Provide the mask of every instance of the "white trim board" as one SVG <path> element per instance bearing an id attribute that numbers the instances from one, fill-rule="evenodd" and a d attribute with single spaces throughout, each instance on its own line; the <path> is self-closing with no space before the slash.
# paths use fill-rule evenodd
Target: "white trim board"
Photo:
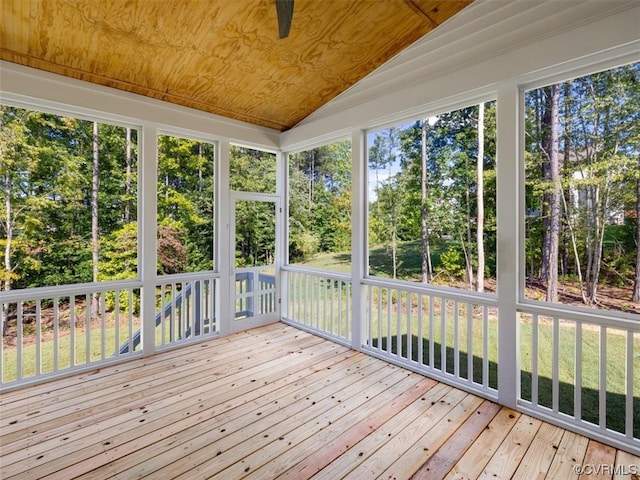
<path id="1" fill-rule="evenodd" d="M 159 130 L 177 132 L 187 135 L 192 131 L 200 138 L 206 138 L 210 141 L 225 138 L 235 143 L 272 151 L 278 149 L 280 131 L 262 127 L 135 94 L 19 65 L 0 60 L 0 102 L 13 104 L 20 107 L 46 110 L 55 113 L 98 119 L 106 119 L 115 122 L 136 125 L 143 123 L 155 125 Z"/>

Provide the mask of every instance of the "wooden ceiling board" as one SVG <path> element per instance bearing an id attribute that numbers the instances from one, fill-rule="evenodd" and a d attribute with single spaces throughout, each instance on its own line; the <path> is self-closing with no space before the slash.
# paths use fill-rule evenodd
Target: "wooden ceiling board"
<path id="1" fill-rule="evenodd" d="M 31 14 L 31 4 L 26 2 L 14 3 L 7 5 L 5 0 L 2 0 L 2 15 L 0 19 L 2 27 L 0 30 L 0 48 L 5 49 L 14 50 L 22 48 L 28 44 L 30 36 Z"/>
<path id="2" fill-rule="evenodd" d="M 72 0 L 3 0 L 3 14 L 0 20 L 0 58 L 9 61 L 163 100 L 236 119 L 281 130 L 288 129 L 348 88 L 468 4 L 471 0 L 296 0 L 289 37 L 279 40 L 275 0 Z"/>
<path id="3" fill-rule="evenodd" d="M 449 18 L 454 15 L 462 8 L 470 4 L 472 0 L 454 0 L 450 1 L 432 0 L 411 0 L 411 3 L 415 5 L 421 12 L 437 25 L 441 24 Z"/>

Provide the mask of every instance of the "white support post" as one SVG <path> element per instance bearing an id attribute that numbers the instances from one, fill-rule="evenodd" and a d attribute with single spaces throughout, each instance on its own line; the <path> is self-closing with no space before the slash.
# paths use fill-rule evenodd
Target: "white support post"
<path id="1" fill-rule="evenodd" d="M 288 264 L 289 260 L 289 179 L 288 154 L 282 152 L 278 152 L 276 157 L 277 161 L 277 178 L 276 193 L 280 199 L 280 208 L 282 212 L 278 213 L 280 220 L 279 232 L 280 234 L 280 245 L 276 253 L 276 276 L 277 310 L 280 319 L 284 318 L 288 316 L 288 298 L 289 294 L 288 283 L 283 280 L 287 278 L 281 270 L 282 266 Z"/>
<path id="2" fill-rule="evenodd" d="M 229 165 L 230 159 L 230 143 L 226 140 L 220 140 L 218 144 L 217 169 L 216 220 L 217 251 L 216 263 L 217 269 L 220 274 L 219 294 L 216 306 L 216 316 L 222 336 L 227 335 L 231 332 L 232 324 L 235 313 L 235 301 L 232 287 L 234 283 L 232 262 L 234 257 L 234 248 L 230 234 L 231 228 L 230 222 L 231 210 L 234 206 L 231 201 Z"/>
<path id="3" fill-rule="evenodd" d="M 498 331 L 498 398 L 500 404 L 515 408 L 520 388 L 520 360 L 519 325 L 516 306 L 521 286 L 519 270 L 523 234 L 520 224 L 521 200 L 519 194 L 521 182 L 521 156 L 520 151 L 521 129 L 521 95 L 515 83 L 501 85 L 498 91 L 497 108 L 497 249 L 498 256 L 497 277 L 499 314 Z"/>
<path id="4" fill-rule="evenodd" d="M 352 226 L 352 249 L 351 267 L 352 295 L 352 349 L 361 350 L 365 341 L 366 329 L 364 324 L 366 313 L 366 293 L 361 282 L 367 272 L 367 218 L 366 163 L 365 159 L 366 153 L 365 132 L 355 129 L 352 133 L 351 151 L 352 155 Z"/>
<path id="5" fill-rule="evenodd" d="M 142 283 L 141 317 L 142 321 L 142 344 L 143 355 L 147 356 L 155 354 L 155 328 L 156 300 L 155 291 L 157 276 L 157 160 L 157 129 L 153 126 L 144 125 L 142 129 L 141 141 L 139 146 L 140 156 L 140 192 L 138 201 L 141 220 L 138 225 L 139 235 L 138 257 L 140 261 L 140 272 Z"/>

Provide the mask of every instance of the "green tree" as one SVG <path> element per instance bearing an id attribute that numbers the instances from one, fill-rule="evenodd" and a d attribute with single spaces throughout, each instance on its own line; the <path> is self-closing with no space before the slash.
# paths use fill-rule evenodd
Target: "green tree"
<path id="1" fill-rule="evenodd" d="M 130 134 L 130 173 L 128 194 L 126 189 L 125 146 L 126 141 L 125 128 L 100 123 L 97 135 L 93 135 L 95 123 L 61 116 L 3 106 L 1 131 L 4 147 L 2 167 L 3 171 L 3 228 L 0 240 L 5 248 L 5 268 L 12 273 L 10 287 L 22 288 L 96 281 L 92 272 L 97 263 L 92 258 L 92 247 L 101 244 L 92 240 L 94 232 L 107 236 L 125 224 L 124 205 L 135 201 L 135 130 Z M 97 157 L 97 175 L 92 171 Z M 97 206 L 97 223 L 92 225 Z M 135 208 L 128 218 L 135 220 Z M 4 218 L 8 218 L 9 232 Z M 11 205 L 8 216 L 6 205 Z"/>
<path id="2" fill-rule="evenodd" d="M 546 300 L 550 302 L 556 302 L 558 298 L 558 268 L 559 240 L 561 221 L 561 204 L 560 200 L 561 190 L 559 147 L 559 118 L 560 84 L 555 84 L 543 89 L 544 101 L 544 108 L 542 118 L 542 174 L 545 190 L 543 194 L 542 215 L 543 221 L 542 255 L 541 276 L 546 286 Z"/>
<path id="3" fill-rule="evenodd" d="M 428 119 L 423 119 L 421 123 L 421 195 L 420 199 L 421 205 L 421 242 L 422 246 L 421 259 L 422 283 L 428 283 L 432 278 L 433 271 L 431 259 L 431 251 L 429 239 L 429 227 L 428 190 L 429 176 L 428 178 L 427 151 L 427 141 Z"/>
<path id="4" fill-rule="evenodd" d="M 158 141 L 158 243 L 159 273 L 181 273 L 185 271 L 207 271 L 213 269 L 214 249 L 214 145 L 173 136 L 159 136 Z"/>
<path id="5" fill-rule="evenodd" d="M 14 245 L 14 239 L 29 211 L 28 198 L 25 194 L 23 187 L 34 165 L 31 150 L 27 143 L 27 122 L 28 112 L 23 110 L 5 106 L 0 106 L 0 159 L 0 180 L 2 184 L 2 190 L 4 210 L 0 216 L 0 225 L 3 231 L 2 243 L 4 251 L 4 262 L 1 283 L 3 292 L 11 290 L 14 282 L 19 276 L 15 272 L 18 263 L 14 261 L 15 251 L 19 246 Z M 4 304 L 1 312 L 2 334 L 5 335 L 8 323 L 8 305 Z"/>
<path id="6" fill-rule="evenodd" d="M 343 252 L 349 249 L 351 240 L 351 146 L 349 141 L 342 141 L 289 155 L 289 248 L 290 262 L 302 261 L 317 252 Z"/>
<path id="7" fill-rule="evenodd" d="M 639 97 L 639 64 L 617 68 L 528 92 L 524 99 L 527 109 L 526 147 L 527 175 L 527 270 L 530 278 L 539 277 L 547 287 L 547 301 L 557 301 L 557 272 L 577 278 L 584 304 L 595 305 L 599 303 L 598 288 L 601 284 L 621 281 L 630 283 L 634 267 L 633 253 L 639 258 L 628 227 L 616 226 L 627 212 L 633 211 L 637 202 L 636 187 L 640 121 L 638 105 Z"/>
<path id="8" fill-rule="evenodd" d="M 476 291 L 484 292 L 484 271 L 485 267 L 484 240 L 484 140 L 485 134 L 484 130 L 485 126 L 484 119 L 484 103 L 479 103 L 478 108 L 477 137 L 478 137 L 477 170 L 477 216 L 476 239 L 478 261 Z"/>
<path id="9" fill-rule="evenodd" d="M 91 205 L 91 240 L 92 262 L 92 278 L 93 282 L 97 282 L 99 273 L 99 238 L 100 238 L 98 225 L 99 217 L 99 210 L 98 206 L 100 185 L 99 127 L 98 122 L 93 121 L 92 146 Z M 98 314 L 98 294 L 93 291 L 91 302 L 91 318 L 97 318 Z"/>
<path id="10" fill-rule="evenodd" d="M 628 172 L 640 146 L 632 139 L 637 138 L 640 120 L 637 106 L 631 97 L 638 98 L 637 94 L 639 75 L 638 65 L 618 68 L 573 80 L 572 95 L 575 99 L 569 127 L 571 132 L 573 176 L 572 181 L 578 203 L 574 220 L 575 228 L 583 231 L 585 282 L 587 304 L 597 304 L 597 294 L 605 252 L 605 235 L 613 213 L 624 208 L 623 194 L 633 188 L 628 182 Z"/>

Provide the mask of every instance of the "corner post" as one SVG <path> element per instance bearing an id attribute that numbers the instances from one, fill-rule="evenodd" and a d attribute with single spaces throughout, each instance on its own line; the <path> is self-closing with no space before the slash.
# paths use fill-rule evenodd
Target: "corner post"
<path id="1" fill-rule="evenodd" d="M 352 166 L 352 197 L 351 201 L 352 217 L 352 228 L 351 239 L 352 261 L 351 272 L 352 290 L 351 347 L 356 350 L 361 350 L 366 340 L 366 327 L 364 323 L 366 316 L 366 289 L 362 283 L 367 271 L 367 219 L 366 164 L 365 158 L 366 154 L 365 132 L 360 130 L 353 130 L 351 138 Z"/>
<path id="2" fill-rule="evenodd" d="M 219 333 L 223 336 L 230 334 L 234 315 L 235 303 L 232 286 L 235 282 L 232 262 L 234 257 L 231 235 L 231 209 L 235 208 L 231 201 L 229 165 L 230 153 L 230 143 L 226 140 L 219 140 L 218 145 L 217 167 L 216 210 L 217 215 L 216 230 L 216 236 L 218 240 L 216 247 L 216 268 L 220 275 L 219 280 L 218 296 L 216 300 L 216 316 L 219 326 Z"/>
<path id="3" fill-rule="evenodd" d="M 280 234 L 279 245 L 277 242 L 276 261 L 276 288 L 277 296 L 276 300 L 280 319 L 287 318 L 288 314 L 289 296 L 288 273 L 281 268 L 289 263 L 289 180 L 288 153 L 280 151 L 277 154 L 277 178 L 276 193 L 280 199 L 280 212 L 276 212 L 277 216 L 277 230 Z"/>
<path id="4" fill-rule="evenodd" d="M 517 84 L 510 82 L 500 86 L 498 90 L 497 109 L 497 248 L 498 257 L 497 278 L 499 314 L 498 329 L 498 401 L 502 404 L 515 409 L 520 390 L 520 344 L 517 305 L 521 287 L 520 268 L 523 243 L 523 227 L 520 220 L 523 207 L 520 192 L 523 181 L 521 177 L 523 168 L 521 149 L 523 132 L 521 132 L 523 109 L 522 95 L 519 91 Z"/>
<path id="5" fill-rule="evenodd" d="M 142 140 L 140 145 L 141 159 L 139 169 L 141 180 L 138 201 L 141 218 L 138 225 L 139 235 L 138 257 L 140 261 L 139 269 L 142 279 L 142 301 L 141 308 L 142 330 L 142 350 L 144 356 L 149 356 L 155 353 L 156 282 L 157 278 L 157 194 L 158 163 L 157 130 L 154 126 L 144 125 L 142 129 Z"/>

